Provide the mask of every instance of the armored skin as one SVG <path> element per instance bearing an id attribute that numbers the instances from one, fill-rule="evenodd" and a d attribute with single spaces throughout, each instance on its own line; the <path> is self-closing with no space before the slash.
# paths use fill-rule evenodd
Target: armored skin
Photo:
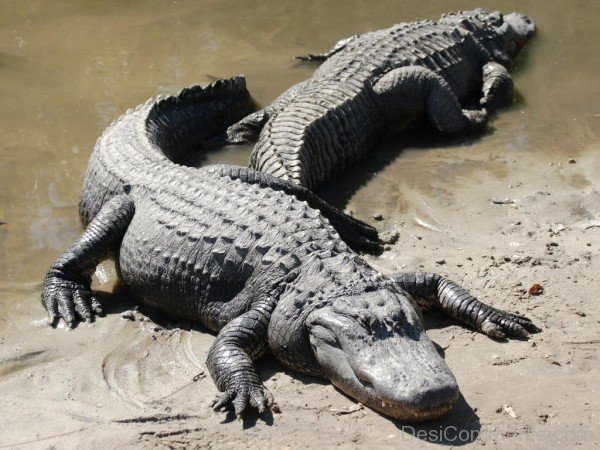
<path id="1" fill-rule="evenodd" d="M 86 230 L 78 241 L 51 265 L 44 280 L 42 299 L 52 324 L 62 319 L 71 327 L 81 320 L 90 321 L 102 308 L 91 294 L 91 277 L 99 261 L 114 256 L 119 277 L 135 298 L 170 315 L 199 323 L 217 333 L 206 364 L 219 390 L 223 392 L 214 408 L 233 407 L 239 417 L 249 406 L 265 412 L 271 400 L 254 367 L 254 361 L 269 351 L 291 369 L 327 378 L 341 390 L 370 407 L 396 419 L 421 420 L 437 418 L 450 410 L 460 394 L 454 377 L 423 330 L 420 314 L 412 295 L 491 336 L 525 336 L 536 328 L 527 318 L 488 307 L 451 282 L 433 274 L 409 274 L 383 277 L 351 249 L 376 252 L 381 247 L 375 229 L 338 211 L 301 186 L 246 168 L 218 164 L 198 169 L 177 163 L 248 113 L 252 104 L 243 79 L 238 77 L 209 86 L 186 89 L 178 96 L 154 99 L 130 111 L 113 123 L 98 140 L 85 176 L 80 211 Z"/>
<path id="2" fill-rule="evenodd" d="M 250 159 L 250 167 L 313 189 L 370 151 L 383 136 L 409 129 L 425 119 L 443 133 L 467 133 L 485 126 L 490 111 L 512 100 L 512 81 L 508 72 L 513 58 L 535 31 L 533 21 L 522 14 L 514 13 L 504 16 L 499 12 L 488 13 L 480 10 L 447 14 L 436 22 L 429 20 L 398 24 L 390 28 L 351 37 L 338 42 L 329 52 L 319 55 L 310 55 L 301 59 L 323 62 L 312 77 L 294 86 L 265 108 L 250 115 L 228 129 L 215 143 L 240 143 L 257 141 Z"/>

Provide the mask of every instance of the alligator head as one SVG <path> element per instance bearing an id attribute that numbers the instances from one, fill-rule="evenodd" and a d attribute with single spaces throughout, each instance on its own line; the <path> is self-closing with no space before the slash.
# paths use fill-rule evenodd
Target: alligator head
<path id="1" fill-rule="evenodd" d="M 324 373 L 337 388 L 367 406 L 393 418 L 414 421 L 421 421 L 435 419 L 447 413 L 458 399 L 459 391 L 455 378 L 425 333 L 417 307 L 406 294 L 393 290 L 376 290 L 346 297 L 336 298 L 309 314 L 306 323 L 314 355 Z"/>
<path id="2" fill-rule="evenodd" d="M 496 57 L 503 52 L 511 56 L 515 56 L 527 41 L 532 37 L 535 32 L 535 23 L 527 16 L 520 13 L 512 13 L 505 15 L 500 11 L 496 11 L 489 13 L 482 9 L 477 9 L 473 11 L 462 11 L 445 15 L 442 18 L 442 22 L 453 23 L 462 27 L 473 33 L 492 53 Z M 498 59 L 506 59 L 502 57 Z"/>
<path id="3" fill-rule="evenodd" d="M 495 28 L 497 34 L 500 40 L 500 45 L 512 56 L 516 55 L 526 42 L 532 37 L 535 32 L 535 24 L 528 16 L 518 13 L 511 13 L 505 16 L 501 12 L 497 11 L 487 15 L 487 20 L 491 26 Z"/>

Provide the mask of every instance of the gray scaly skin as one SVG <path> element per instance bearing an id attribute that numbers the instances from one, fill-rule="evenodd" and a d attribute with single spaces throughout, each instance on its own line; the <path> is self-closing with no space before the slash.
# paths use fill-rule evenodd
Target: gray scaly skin
<path id="1" fill-rule="evenodd" d="M 499 12 L 487 13 L 482 10 L 447 14 L 438 21 L 421 21 L 399 24 L 390 28 L 351 37 L 339 42 L 327 53 L 302 58 L 323 63 L 311 78 L 294 86 L 265 108 L 250 115 L 229 129 L 214 142 L 239 143 L 257 141 L 250 159 L 250 167 L 294 182 L 312 189 L 368 152 L 386 135 L 411 128 L 426 118 L 440 131 L 453 134 L 466 133 L 483 128 L 488 118 L 488 111 L 511 101 L 513 84 L 508 72 L 513 58 L 534 32 L 535 26 L 527 16 L 515 13 L 504 16 Z"/>
<path id="2" fill-rule="evenodd" d="M 260 380 L 253 362 L 269 351 L 291 369 L 326 378 L 356 400 L 391 417 L 412 420 L 434 419 L 448 412 L 460 394 L 454 377 L 423 330 L 420 313 L 408 292 L 422 296 L 460 320 L 496 337 L 501 333 L 518 337 L 536 329 L 528 319 L 494 310 L 470 297 L 466 299 L 458 285 L 442 288 L 440 278 L 389 278 L 381 275 L 352 250 L 378 251 L 380 244 L 375 230 L 328 205 L 302 186 L 247 168 L 219 164 L 198 169 L 176 163 L 248 113 L 251 101 L 242 78 L 237 77 L 205 88 L 195 87 L 183 91 L 179 96 L 152 100 L 132 110 L 113 123 L 98 140 L 85 177 L 80 210 L 86 230 L 77 242 L 49 267 L 41 298 L 53 325 L 62 318 L 71 327 L 81 320 L 90 321 L 102 309 L 91 293 L 91 276 L 100 261 L 114 256 L 119 277 L 138 302 L 200 324 L 218 333 L 207 358 L 207 366 L 221 394 L 214 408 L 233 407 L 238 417 L 251 406 L 264 413 L 272 399 Z M 454 308 L 467 301 L 476 308 Z"/>

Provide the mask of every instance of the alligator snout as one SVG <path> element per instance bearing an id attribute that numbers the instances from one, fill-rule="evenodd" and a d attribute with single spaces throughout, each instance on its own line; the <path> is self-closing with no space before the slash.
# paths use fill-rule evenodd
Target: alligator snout
<path id="1" fill-rule="evenodd" d="M 536 29 L 535 24 L 531 18 L 523 14 L 514 12 L 516 13 L 511 13 L 505 16 L 505 21 L 509 24 L 512 29 L 514 33 L 519 39 L 520 43 L 524 43 L 534 34 Z"/>
<path id="2" fill-rule="evenodd" d="M 438 418 L 449 412 L 459 396 L 459 389 L 455 378 L 423 330 L 419 316 L 411 303 L 405 296 L 390 292 L 379 291 L 347 299 L 337 299 L 334 304 L 312 312 L 306 322 L 313 353 L 325 374 L 337 388 L 369 407 L 395 419 L 414 421 L 424 421 Z M 397 323 L 389 327 L 375 327 L 371 324 L 388 322 L 392 317 Z M 372 319 L 365 324 L 366 315 Z"/>
<path id="3" fill-rule="evenodd" d="M 423 421 L 436 419 L 446 414 L 458 399 L 459 391 L 456 379 L 427 336 L 423 333 L 417 340 L 398 336 L 380 343 L 374 343 L 373 347 L 366 349 L 357 357 L 351 358 L 348 362 L 359 380 L 369 391 L 373 398 L 369 399 L 369 406 L 389 416 L 399 419 L 413 421 Z"/>
<path id="4" fill-rule="evenodd" d="M 427 374 L 423 374 L 424 376 L 416 386 L 411 383 L 403 386 L 399 383 L 395 386 L 376 384 L 374 388 L 381 400 L 381 407 L 376 409 L 385 414 L 398 419 L 412 421 L 424 421 L 433 420 L 443 416 L 451 410 L 459 396 L 459 390 L 455 378 L 446 366 L 436 375 L 440 377 L 436 380 L 427 379 Z"/>

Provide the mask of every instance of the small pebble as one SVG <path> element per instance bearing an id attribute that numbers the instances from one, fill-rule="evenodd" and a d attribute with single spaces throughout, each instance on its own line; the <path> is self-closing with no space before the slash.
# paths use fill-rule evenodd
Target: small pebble
<path id="1" fill-rule="evenodd" d="M 491 201 L 494 204 L 501 204 L 499 205 L 508 204 L 513 204 L 514 202 L 514 200 L 513 199 L 505 198 L 492 198 Z"/>
<path id="2" fill-rule="evenodd" d="M 530 296 L 535 296 L 540 295 L 544 292 L 544 288 L 539 284 L 536 283 L 529 288 L 528 292 Z"/>
<path id="3" fill-rule="evenodd" d="M 377 213 L 372 216 L 374 220 L 379 221 L 380 221 L 384 220 L 384 216 L 380 213 Z"/>

